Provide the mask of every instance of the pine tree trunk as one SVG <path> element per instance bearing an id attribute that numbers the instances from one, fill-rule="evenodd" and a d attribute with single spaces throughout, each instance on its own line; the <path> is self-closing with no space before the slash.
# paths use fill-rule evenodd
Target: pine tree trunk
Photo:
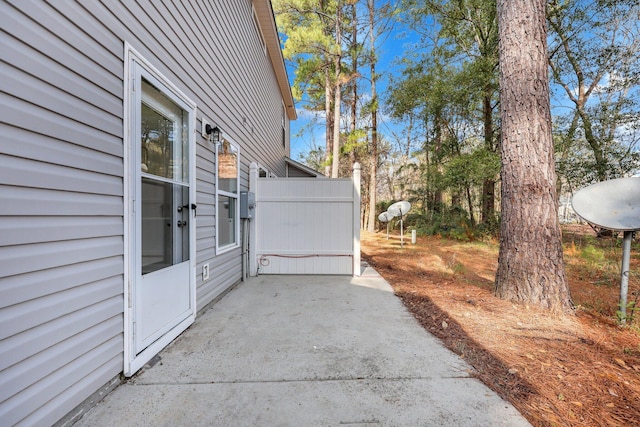
<path id="1" fill-rule="evenodd" d="M 338 83 L 336 83 L 334 97 L 334 108 L 333 131 L 333 152 L 332 157 L 331 178 L 339 178 L 340 143 L 340 119 L 341 97 L 341 85 L 339 82 L 339 71 L 336 77 L 338 79 Z M 340 61 L 338 61 L 337 68 L 340 66 Z"/>
<path id="2" fill-rule="evenodd" d="M 331 178 L 339 178 L 340 145 L 340 129 L 341 95 L 342 88 L 341 79 L 341 68 L 342 60 L 341 53 L 336 53 L 334 61 L 335 71 L 334 104 L 333 140 L 333 149 L 331 173 Z M 337 46 L 342 46 L 341 19 L 341 5 L 339 2 L 336 9 L 335 41 Z"/>
<path id="3" fill-rule="evenodd" d="M 495 287 L 496 295 L 507 300 L 538 305 L 556 312 L 571 313 L 573 308 L 565 275 L 559 222 L 556 202 L 555 171 L 551 124 L 547 61 L 545 0 L 498 0 L 501 107 L 502 131 L 501 135 L 502 181 L 500 248 Z"/>
<path id="4" fill-rule="evenodd" d="M 485 179 L 483 183 L 482 195 L 481 223 L 486 224 L 494 221 L 495 217 L 495 179 Z M 483 99 L 484 134 L 484 141 L 486 149 L 493 152 L 494 150 L 494 142 L 493 117 L 491 105 L 492 96 L 491 95 L 491 87 L 486 87 Z"/>
<path id="5" fill-rule="evenodd" d="M 482 201 L 481 222 L 484 224 L 488 224 L 493 222 L 495 218 L 495 188 L 496 182 L 492 179 L 488 179 L 483 181 L 482 194 Z"/>
<path id="6" fill-rule="evenodd" d="M 351 138 L 354 138 L 356 133 L 358 118 L 358 79 L 353 77 L 358 75 L 359 62 L 358 41 L 358 28 L 357 3 L 354 2 L 351 6 L 351 18 L 352 32 L 351 36 L 352 40 L 350 49 L 351 53 L 351 98 L 351 117 L 350 132 Z M 357 160 L 356 156 L 357 147 L 353 143 L 349 151 L 349 157 L 351 168 Z"/>
<path id="7" fill-rule="evenodd" d="M 329 67 L 327 67 L 325 71 L 325 98 L 326 136 L 325 159 L 325 170 L 324 172 L 325 176 L 330 176 L 331 170 L 331 164 L 330 160 L 332 155 L 333 147 L 333 120 L 332 101 L 333 93 Z"/>
<path id="8" fill-rule="evenodd" d="M 369 221 L 367 230 L 373 233 L 376 219 L 377 185 L 378 149 L 377 114 L 378 108 L 378 103 L 376 87 L 376 67 L 375 44 L 376 40 L 375 31 L 375 5 L 373 0 L 368 0 L 369 17 L 370 45 L 371 53 L 369 58 L 370 62 L 371 84 L 372 107 L 371 112 L 371 135 L 370 158 L 369 198 Z"/>

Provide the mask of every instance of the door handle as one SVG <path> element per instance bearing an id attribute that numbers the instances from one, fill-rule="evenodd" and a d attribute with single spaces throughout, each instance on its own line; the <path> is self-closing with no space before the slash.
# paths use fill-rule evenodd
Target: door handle
<path id="1" fill-rule="evenodd" d="M 194 212 L 194 216 L 197 216 L 196 212 L 197 206 L 197 205 L 193 203 L 191 204 L 189 206 L 189 204 L 181 206 L 178 206 L 177 209 L 178 212 L 182 212 L 185 209 L 192 209 Z"/>
<path id="2" fill-rule="evenodd" d="M 185 226 L 187 225 L 187 221 L 179 221 L 181 220 L 177 221 L 177 226 L 180 227 Z"/>

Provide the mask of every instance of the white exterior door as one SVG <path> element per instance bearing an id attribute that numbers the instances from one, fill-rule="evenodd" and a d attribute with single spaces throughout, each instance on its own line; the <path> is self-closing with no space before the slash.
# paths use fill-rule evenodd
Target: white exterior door
<path id="1" fill-rule="evenodd" d="M 195 177 L 193 165 L 195 160 L 194 129 L 195 106 L 183 100 L 173 88 L 142 64 L 134 60 L 131 64 L 131 73 L 133 92 L 131 105 L 130 178 L 130 191 L 132 195 L 130 250 L 131 338 L 131 357 L 138 360 L 133 369 L 137 369 L 193 322 L 195 314 L 194 248 L 195 244 Z"/>

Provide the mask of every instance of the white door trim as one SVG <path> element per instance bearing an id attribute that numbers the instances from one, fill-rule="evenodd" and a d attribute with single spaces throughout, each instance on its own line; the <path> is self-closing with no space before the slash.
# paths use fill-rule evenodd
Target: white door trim
<path id="1" fill-rule="evenodd" d="M 189 193 L 190 203 L 196 203 L 195 179 L 196 145 L 195 141 L 196 117 L 196 104 L 132 47 L 129 43 L 124 42 L 124 88 L 123 105 L 124 145 L 124 192 L 124 314 L 124 354 L 123 373 L 127 376 L 132 376 L 157 353 L 185 330 L 195 319 L 196 309 L 195 246 L 196 242 L 195 211 L 190 209 L 189 232 L 189 267 L 190 315 L 137 355 L 134 343 L 135 327 L 133 285 L 136 275 L 132 269 L 137 268 L 131 257 L 136 256 L 135 225 L 135 191 L 132 191 L 132 180 L 138 176 L 134 172 L 132 162 L 136 141 L 132 132 L 134 128 L 132 121 L 132 103 L 136 100 L 132 90 L 142 90 L 139 86 L 135 88 L 137 77 L 133 75 L 133 61 L 159 81 L 189 108 L 189 176 L 190 184 Z"/>

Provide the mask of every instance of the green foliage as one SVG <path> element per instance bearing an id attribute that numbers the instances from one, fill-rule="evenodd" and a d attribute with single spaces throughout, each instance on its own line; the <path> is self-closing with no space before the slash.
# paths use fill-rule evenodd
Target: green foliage
<path id="1" fill-rule="evenodd" d="M 616 316 L 618 323 L 625 324 L 629 324 L 633 323 L 634 318 L 637 312 L 640 311 L 640 307 L 636 307 L 636 301 L 630 301 L 626 306 L 625 313 L 620 309 L 616 311 Z"/>
<path id="2" fill-rule="evenodd" d="M 463 194 L 469 211 L 473 212 L 485 197 L 495 197 L 488 186 L 483 197 L 465 196 L 484 191 L 484 184 L 498 180 L 500 166 L 497 154 L 498 56 L 496 9 L 495 0 L 461 0 L 453 2 L 442 0 L 407 0 L 402 3 L 405 11 L 404 18 L 414 29 L 423 35 L 424 52 L 403 59 L 405 66 L 401 78 L 392 79 L 386 103 L 388 112 L 396 119 L 403 120 L 408 117 L 416 123 L 416 130 L 422 139 L 419 155 L 406 163 L 404 167 L 419 170 L 419 180 L 408 193 L 413 199 L 423 201 L 425 210 L 438 212 L 444 194 L 455 197 Z M 490 222 L 494 215 L 492 202 L 483 206 L 483 221 Z M 477 218 L 470 214 L 470 220 L 473 224 Z"/>
<path id="3" fill-rule="evenodd" d="M 587 244 L 582 250 L 579 255 L 581 259 L 585 261 L 590 267 L 595 267 L 600 266 L 605 263 L 606 259 L 604 250 L 595 246 L 591 244 Z"/>
<path id="4" fill-rule="evenodd" d="M 446 164 L 443 179 L 446 187 L 455 191 L 460 190 L 473 185 L 481 185 L 486 179 L 494 179 L 499 175 L 500 169 L 500 158 L 498 154 L 484 148 L 480 148 L 468 154 L 463 154 L 454 158 Z"/>
<path id="5" fill-rule="evenodd" d="M 395 201 L 384 200 L 382 201 L 377 201 L 376 206 L 376 211 L 379 214 L 386 211 L 394 202 Z"/>
<path id="6" fill-rule="evenodd" d="M 367 148 L 367 130 L 363 129 L 357 129 L 354 131 L 348 133 L 344 135 L 344 142 L 341 148 L 341 153 L 349 153 L 353 152 L 362 154 L 357 157 L 363 157 L 366 152 Z"/>
<path id="7" fill-rule="evenodd" d="M 299 161 L 313 169 L 317 171 L 323 171 L 324 167 L 328 165 L 326 158 L 325 151 L 323 147 L 314 146 L 314 147 L 304 154 L 300 155 Z"/>
<path id="8" fill-rule="evenodd" d="M 326 82 L 323 70 L 332 63 L 331 52 L 337 49 L 331 32 L 332 24 L 327 19 L 335 9 L 336 1 L 323 2 L 308 0 L 273 0 L 272 4 L 274 9 L 278 31 L 284 35 L 284 45 L 282 51 L 285 59 L 293 62 L 295 66 L 295 75 L 292 92 L 296 100 L 300 101 L 306 93 L 309 97 L 312 109 L 322 109 L 323 98 L 325 93 L 324 89 Z"/>
<path id="9" fill-rule="evenodd" d="M 477 224 L 475 227 L 475 233 L 483 238 L 492 237 L 496 237 L 499 235 L 500 225 L 500 219 L 499 215 L 488 218 L 485 222 Z"/>
<path id="10" fill-rule="evenodd" d="M 549 59 L 552 81 L 569 101 L 571 111 L 562 116 L 553 117 L 557 152 L 557 171 L 573 190 L 598 181 L 626 176 L 640 169 L 640 156 L 638 152 L 640 117 L 640 28 L 637 24 L 640 13 L 640 2 L 626 0 L 553 0 L 548 3 L 549 43 Z"/>
<path id="11" fill-rule="evenodd" d="M 474 228 L 466 211 L 459 208 L 452 208 L 448 209 L 444 209 L 440 212 L 429 212 L 425 214 L 411 214 L 406 217 L 405 224 L 416 229 L 419 235 L 438 235 L 462 241 L 469 241 L 474 240 L 479 237 Z"/>
<path id="12" fill-rule="evenodd" d="M 312 102 L 308 105 L 310 110 L 322 110 L 324 107 L 323 102 L 324 94 L 324 85 L 325 83 L 323 74 L 319 72 L 325 64 L 320 57 L 306 56 L 297 56 L 291 59 L 295 65 L 295 72 L 294 81 L 292 87 L 292 93 L 296 101 L 301 101 L 303 97 L 306 93 Z"/>

